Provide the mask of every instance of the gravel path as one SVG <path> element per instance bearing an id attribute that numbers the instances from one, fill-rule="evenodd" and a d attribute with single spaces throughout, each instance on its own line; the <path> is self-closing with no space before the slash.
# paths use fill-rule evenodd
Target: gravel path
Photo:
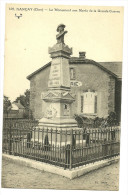
<path id="1" fill-rule="evenodd" d="M 119 190 L 119 163 L 116 163 L 111 165 L 92 172 L 78 178 L 71 180 L 61 176 L 54 174 L 42 171 L 41 171 L 16 164 L 11 163 L 5 160 L 3 160 L 2 165 L 2 187 L 5 188 L 20 188 L 31 189 L 29 188 L 36 189 L 68 189 L 66 190 L 72 189 L 83 190 L 81 189 L 88 190 L 115 190 L 113 191 Z"/>

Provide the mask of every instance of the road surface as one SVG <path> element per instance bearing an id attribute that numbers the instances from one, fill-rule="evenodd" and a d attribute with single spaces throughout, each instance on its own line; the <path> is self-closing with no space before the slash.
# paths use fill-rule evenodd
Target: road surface
<path id="1" fill-rule="evenodd" d="M 119 190 L 119 162 L 103 168 L 97 170 L 89 173 L 78 178 L 71 180 L 67 178 L 54 174 L 42 171 L 12 163 L 6 160 L 3 160 L 2 165 L 2 188 L 7 188 L 38 189 L 65 189 L 90 190 L 115 190 L 113 191 Z"/>

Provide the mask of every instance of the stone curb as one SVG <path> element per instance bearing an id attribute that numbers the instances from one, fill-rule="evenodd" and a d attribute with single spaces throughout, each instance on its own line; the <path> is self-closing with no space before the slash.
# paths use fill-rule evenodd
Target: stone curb
<path id="1" fill-rule="evenodd" d="M 107 159 L 99 161 L 94 163 L 89 163 L 91 164 L 86 165 L 70 170 L 64 170 L 64 168 L 59 167 L 45 163 L 29 159 L 21 157 L 6 154 L 2 154 L 2 159 L 4 160 L 8 160 L 10 162 L 14 162 L 12 163 L 18 164 L 29 167 L 43 171 L 44 171 L 60 175 L 70 179 L 73 179 L 83 175 L 90 172 L 98 169 L 112 164 L 118 162 L 120 158 L 119 156 L 115 157 L 110 158 L 112 159 Z"/>

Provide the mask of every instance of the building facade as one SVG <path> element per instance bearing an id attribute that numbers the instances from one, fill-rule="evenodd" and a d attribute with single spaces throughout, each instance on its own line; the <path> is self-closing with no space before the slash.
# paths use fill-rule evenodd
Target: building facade
<path id="1" fill-rule="evenodd" d="M 72 97 L 76 100 L 72 103 L 72 107 L 71 109 L 72 115 L 76 114 L 80 114 L 88 116 L 99 117 L 104 117 L 104 118 L 108 116 L 110 112 L 116 112 L 119 121 L 120 120 L 121 106 L 121 78 L 122 62 L 100 62 L 98 63 L 92 60 L 86 59 L 85 52 L 79 52 L 79 57 L 71 57 L 69 60 L 70 77 L 71 91 Z M 43 118 L 45 116 L 45 112 L 46 108 L 43 99 L 43 94 L 47 91 L 48 87 L 48 83 L 49 77 L 50 72 L 51 62 L 48 63 L 33 73 L 28 76 L 27 79 L 30 80 L 30 108 L 32 111 L 34 118 L 39 119 Z M 68 116 L 68 106 L 64 105 L 64 111 Z"/>

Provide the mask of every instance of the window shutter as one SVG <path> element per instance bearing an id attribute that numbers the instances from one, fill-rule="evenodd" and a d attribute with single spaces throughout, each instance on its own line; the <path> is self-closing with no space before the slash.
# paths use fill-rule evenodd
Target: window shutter
<path id="1" fill-rule="evenodd" d="M 97 113 L 97 96 L 95 96 L 95 113 Z"/>
<path id="2" fill-rule="evenodd" d="M 83 102 L 84 104 L 83 100 L 83 96 L 81 96 L 81 113 L 83 113 Z"/>

